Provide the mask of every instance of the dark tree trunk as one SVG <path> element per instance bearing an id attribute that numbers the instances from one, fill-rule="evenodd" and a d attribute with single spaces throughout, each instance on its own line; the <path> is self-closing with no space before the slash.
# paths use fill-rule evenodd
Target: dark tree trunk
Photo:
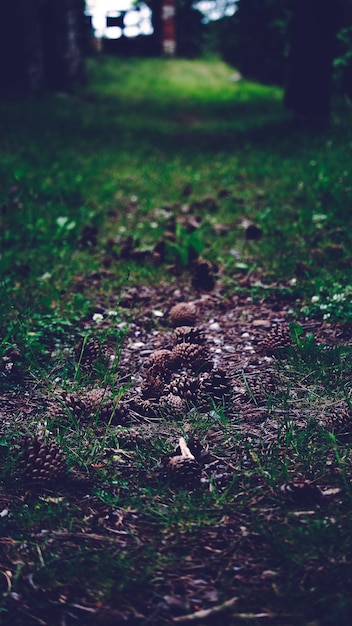
<path id="1" fill-rule="evenodd" d="M 329 119 L 332 84 L 333 61 L 337 28 L 337 7 L 329 0 L 294 0 L 289 36 L 290 42 L 287 83 L 285 93 L 285 104 L 297 117 L 325 121 Z"/>
<path id="2" fill-rule="evenodd" d="M 33 92 L 43 88 L 68 90 L 84 78 L 83 47 L 84 25 L 84 0 L 0 0 L 2 35 L 0 39 L 0 91 L 19 90 Z"/>

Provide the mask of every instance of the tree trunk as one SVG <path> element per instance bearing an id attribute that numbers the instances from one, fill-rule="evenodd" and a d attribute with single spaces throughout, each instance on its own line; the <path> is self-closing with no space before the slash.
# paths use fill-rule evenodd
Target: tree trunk
<path id="1" fill-rule="evenodd" d="M 83 54 L 84 18 L 84 0 L 0 0 L 1 18 L 3 27 L 0 42 L 0 85 L 1 91 L 17 90 L 33 92 L 43 88 L 69 90 L 77 82 L 82 80 L 84 76 Z"/>
<path id="2" fill-rule="evenodd" d="M 288 60 L 288 74 L 285 95 L 285 104 L 299 118 L 324 121 L 328 120 L 330 113 L 333 61 L 337 28 L 337 7 L 332 5 L 331 0 L 294 0 L 289 38 L 290 42 L 290 48 Z"/>

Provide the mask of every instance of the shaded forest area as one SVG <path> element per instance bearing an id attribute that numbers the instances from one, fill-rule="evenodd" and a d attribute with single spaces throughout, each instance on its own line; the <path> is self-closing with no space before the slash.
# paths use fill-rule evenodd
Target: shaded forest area
<path id="1" fill-rule="evenodd" d="M 350 2 L 338 1 L 332 10 L 322 1 L 239 0 L 237 14 L 213 24 L 200 23 L 186 49 L 186 29 L 179 58 L 120 56 L 89 52 L 82 2 L 72 0 L 7 1 L 1 59 L 0 155 L 0 624 L 6 626 L 168 626 L 181 623 L 282 626 L 350 626 L 352 611 L 352 351 L 351 268 L 352 112 L 348 92 Z M 342 22 L 316 20 L 314 9 L 319 3 L 320 17 L 340 7 Z M 317 54 L 325 27 L 326 54 Z M 306 123 L 297 125 L 291 111 Z"/>
<path id="2" fill-rule="evenodd" d="M 276 84 L 285 88 L 284 104 L 299 117 L 325 120 L 329 118 L 332 92 L 337 89 L 350 96 L 352 92 L 352 0 L 339 0 L 333 5 L 327 0 L 237 0 L 237 8 L 233 16 L 206 23 L 203 16 L 192 0 L 177 0 L 175 20 L 178 56 L 192 58 L 214 52 L 234 66 L 247 78 L 269 84 Z M 93 50 L 90 39 L 92 35 L 87 19 L 84 0 L 20 0 L 15 3 L 2 0 L 2 21 L 5 26 L 0 44 L 0 86 L 5 92 L 15 88 L 31 92 L 44 88 L 59 91 L 70 90 L 85 79 L 84 57 Z M 162 20 L 163 0 L 150 0 L 146 2 L 152 11 L 153 35 L 135 38 L 152 42 L 147 45 L 137 44 L 125 45 L 125 52 L 140 55 L 161 55 Z"/>

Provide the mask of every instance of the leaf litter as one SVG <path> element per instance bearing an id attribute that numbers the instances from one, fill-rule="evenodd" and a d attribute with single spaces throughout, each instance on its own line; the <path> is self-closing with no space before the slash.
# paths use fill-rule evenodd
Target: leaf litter
<path id="1" fill-rule="evenodd" d="M 333 500 L 340 510 L 344 490 L 336 484 L 336 447 L 328 449 L 323 472 L 318 477 L 310 460 L 303 468 L 294 446 L 283 447 L 282 429 L 304 432 L 311 424 L 311 438 L 317 437 L 317 427 L 347 439 L 351 430 L 351 412 L 345 389 L 337 388 L 332 400 L 323 395 L 324 382 L 309 375 L 298 376 L 292 354 L 304 359 L 296 342 L 272 350 L 268 335 L 293 323 L 291 302 L 272 303 L 269 296 L 258 303 L 246 295 L 229 295 L 219 284 L 209 292 L 196 291 L 193 284 L 179 280 L 158 287 L 144 286 L 123 289 L 119 300 L 120 314 L 128 329 L 119 357 L 116 383 L 127 380 L 121 400 L 128 411 L 128 423 L 111 426 L 113 436 L 106 436 L 106 422 L 79 417 L 79 426 L 92 428 L 97 439 L 107 437 L 99 462 L 72 464 L 65 484 L 22 484 L 20 480 L 3 484 L 1 498 L 4 526 L 0 560 L 6 611 L 21 623 L 40 624 L 102 623 L 159 624 L 196 622 L 217 623 L 219 612 L 231 615 L 232 623 L 263 621 L 272 624 L 296 624 L 303 616 L 291 602 L 288 609 L 280 599 L 283 572 L 279 562 L 272 556 L 269 537 L 259 531 L 262 525 L 275 518 L 287 525 L 291 510 L 300 525 Z M 54 436 L 60 427 L 48 414 L 57 398 L 57 389 L 29 380 L 18 391 L 2 394 L 2 436 L 13 426 L 22 431 L 43 429 L 46 434 Z M 170 322 L 170 310 L 183 302 L 194 307 L 190 322 L 201 334 L 204 357 L 194 369 L 187 359 L 156 372 L 146 391 L 151 354 L 175 350 L 175 324 Z M 201 388 L 215 371 L 224 371 L 231 387 L 218 397 L 209 384 L 207 398 L 197 395 L 180 410 L 161 402 L 166 384 L 184 390 L 187 378 L 199 379 Z M 126 564 L 106 573 L 93 562 L 91 580 L 80 581 L 81 573 L 71 574 L 68 584 L 60 576 L 60 564 L 77 554 L 83 568 L 90 561 L 86 555 L 108 551 L 119 560 L 126 555 Z M 300 324 L 303 334 L 313 334 L 318 351 L 350 346 L 344 327 L 307 319 Z M 164 466 L 177 457 L 180 436 L 201 470 L 194 483 L 170 483 L 168 497 L 163 490 L 170 477 Z M 182 520 L 168 512 L 185 488 L 191 498 L 216 495 L 214 510 L 206 510 L 207 522 Z M 30 532 L 26 530 L 26 520 L 15 522 L 20 508 L 33 507 L 34 500 L 59 508 L 58 519 L 31 521 Z M 287 481 L 274 480 L 265 464 L 265 457 L 272 455 L 287 465 Z M 131 572 L 135 582 L 121 583 L 117 605 L 111 592 L 98 577 L 114 580 L 129 578 Z M 116 300 L 94 303 L 102 316 L 102 326 L 116 323 L 107 311 L 116 308 Z M 158 551 L 158 565 L 148 571 L 143 551 Z M 47 556 L 54 564 L 54 580 L 45 577 Z M 75 436 L 67 429 L 65 435 L 68 448 L 74 447 Z M 147 596 L 140 587 L 143 575 L 149 576 Z M 64 509 L 75 509 L 75 514 L 65 524 Z M 350 472 L 351 456 L 344 458 L 345 469 Z M 141 497 L 140 507 L 126 503 Z M 223 510 L 219 504 L 225 496 L 229 500 Z M 23 533 L 28 534 L 29 541 L 23 541 Z M 163 495 L 156 496 L 159 484 Z M 255 509 L 256 524 L 250 512 Z M 330 524 L 336 524 L 330 512 Z M 156 378 L 162 379 L 158 390 Z"/>

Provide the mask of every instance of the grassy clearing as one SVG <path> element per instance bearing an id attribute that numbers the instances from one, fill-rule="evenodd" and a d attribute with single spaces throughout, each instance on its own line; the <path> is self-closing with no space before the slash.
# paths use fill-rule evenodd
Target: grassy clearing
<path id="1" fill-rule="evenodd" d="M 89 60 L 90 83 L 78 94 L 0 101 L 1 171 L 1 376 L 3 412 L 1 430 L 1 621 L 13 624 L 130 623 L 169 624 L 179 617 L 238 598 L 226 611 L 227 623 L 314 624 L 351 623 L 351 349 L 348 341 L 351 321 L 350 263 L 351 110 L 337 101 L 330 129 L 296 128 L 281 105 L 281 90 L 232 79 L 233 70 L 219 61 L 148 60 L 100 58 Z M 158 338 L 171 336 L 165 315 L 179 287 L 178 299 L 195 299 L 200 294 L 189 286 L 194 255 L 219 265 L 218 288 L 201 321 L 204 325 L 223 320 L 234 309 L 239 333 L 229 334 L 232 322 L 227 322 L 228 343 L 245 352 L 247 336 L 257 350 L 251 319 L 284 315 L 297 323 L 292 326 L 293 345 L 282 356 L 245 366 L 243 360 L 233 371 L 234 397 L 231 405 L 211 406 L 206 412 L 186 411 L 175 421 L 168 415 L 134 418 L 127 428 L 116 414 L 121 399 L 134 397 L 134 385 L 140 386 L 138 340 L 152 350 Z M 68 481 L 36 487 L 20 475 L 18 458 L 25 433 L 56 441 L 67 457 Z M 174 451 L 180 434 L 188 438 L 196 431 L 209 458 L 203 464 L 203 483 L 193 490 L 176 489 L 165 475 L 161 459 Z M 89 366 L 84 363 L 86 346 L 104 347 Z M 270 388 L 261 376 L 268 363 L 277 383 Z M 98 403 L 88 406 L 87 392 L 103 390 Z M 217 623 L 220 614 L 210 612 L 203 623 Z M 109 400 L 114 406 L 103 418 L 102 406 Z M 126 305 L 126 295 L 136 287 L 137 296 Z M 143 285 L 154 287 L 148 301 Z M 308 324 L 322 332 L 317 341 Z"/>

